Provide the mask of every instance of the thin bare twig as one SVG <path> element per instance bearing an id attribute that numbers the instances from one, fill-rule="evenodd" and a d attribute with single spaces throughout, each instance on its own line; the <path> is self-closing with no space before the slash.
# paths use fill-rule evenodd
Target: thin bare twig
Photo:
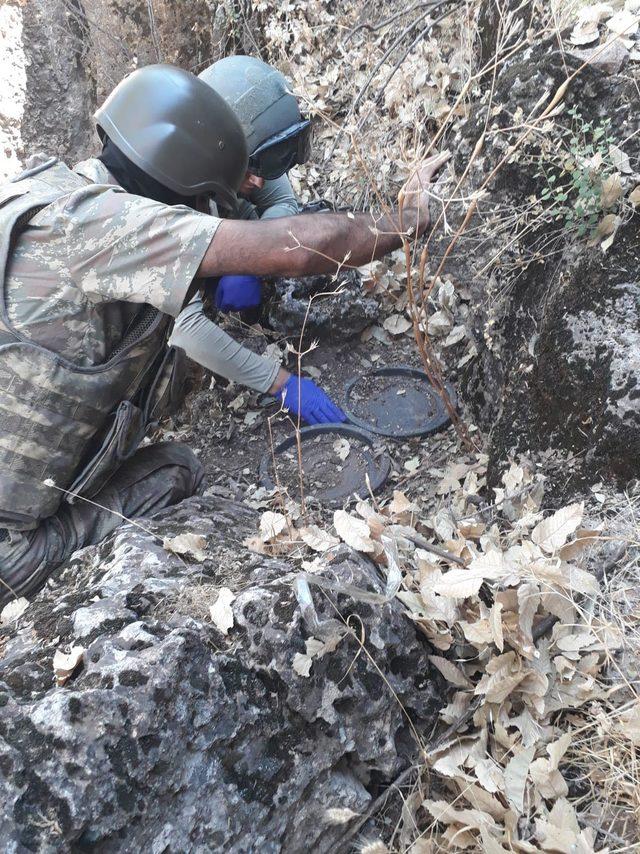
<path id="1" fill-rule="evenodd" d="M 416 27 L 420 24 L 434 11 L 444 5 L 451 2 L 459 2 L 459 0 L 439 0 L 439 2 L 430 5 L 425 12 L 417 17 L 412 23 L 405 27 L 397 38 L 392 43 L 377 63 L 362 86 L 358 94 L 350 106 L 346 117 L 333 142 L 332 147 L 328 155 L 330 159 L 342 135 L 345 130 L 345 126 L 350 116 L 354 114 L 378 72 L 392 53 Z"/>
<path id="2" fill-rule="evenodd" d="M 420 771 L 422 766 L 411 765 L 400 774 L 385 789 L 382 794 L 372 801 L 369 807 L 355 823 L 340 837 L 335 841 L 334 845 L 346 846 L 346 843 L 353 839 L 367 822 L 385 806 L 388 799 L 393 790 L 399 790 L 400 787 L 410 780 L 415 773 Z"/>
<path id="3" fill-rule="evenodd" d="M 417 18 L 403 30 L 387 49 L 376 64 L 351 105 L 350 113 L 354 113 L 357 109 L 367 91 L 379 70 L 393 52 L 402 42 L 407 35 L 431 13 L 432 9 L 431 7 Z M 442 0 L 442 2 L 449 2 L 449 0 Z"/>
<path id="4" fill-rule="evenodd" d="M 345 46 L 352 37 L 361 30 L 365 29 L 369 32 L 377 32 L 389 24 L 420 7 L 423 5 L 423 0 L 420 0 L 407 8 L 394 13 L 382 21 L 377 24 L 361 23 L 348 32 L 344 40 Z"/>
<path id="5" fill-rule="evenodd" d="M 153 44 L 157 62 L 162 62 L 162 55 L 153 6 L 153 0 L 147 0 L 147 5 L 150 28 L 151 39 Z"/>
<path id="6" fill-rule="evenodd" d="M 427 34 L 432 29 L 439 24 L 455 11 L 455 8 L 449 9 L 432 21 L 429 22 L 427 26 L 423 28 L 396 62 L 390 73 L 382 84 L 375 99 L 375 105 L 379 103 L 384 93 L 390 82 L 414 48 Z M 438 8 L 448 2 L 453 2 L 453 0 L 444 0 L 433 8 Z M 366 120 L 366 116 L 362 121 Z"/>
<path id="7" fill-rule="evenodd" d="M 402 536 L 414 543 L 414 545 L 443 559 L 456 564 L 465 568 L 466 563 L 462 558 L 450 552 L 429 543 L 423 538 L 416 534 L 403 533 Z"/>

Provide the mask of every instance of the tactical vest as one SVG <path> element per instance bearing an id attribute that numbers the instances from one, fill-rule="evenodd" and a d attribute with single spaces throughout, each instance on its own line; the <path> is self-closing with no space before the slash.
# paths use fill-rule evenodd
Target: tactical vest
<path id="1" fill-rule="evenodd" d="M 31 218 L 45 206 L 87 184 L 87 180 L 56 161 L 50 161 L 0 189 L 0 419 L 0 527 L 25 530 L 35 527 L 40 520 L 55 513 L 62 500 L 72 501 L 93 496 L 137 448 L 151 423 L 159 419 L 170 390 L 176 352 L 166 348 L 171 318 L 150 306 L 142 306 L 132 330 L 105 363 L 90 367 L 76 365 L 55 352 L 24 337 L 12 326 L 7 309 L 6 268 L 13 245 Z"/>

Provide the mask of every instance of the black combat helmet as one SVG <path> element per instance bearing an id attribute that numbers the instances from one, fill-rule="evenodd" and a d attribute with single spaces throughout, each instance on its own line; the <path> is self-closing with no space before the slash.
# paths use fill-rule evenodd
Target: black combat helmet
<path id="1" fill-rule="evenodd" d="M 237 192 L 246 173 L 248 160 L 246 140 L 240 122 L 222 97 L 191 73 L 167 64 L 148 65 L 132 73 L 119 83 L 95 114 L 98 128 L 107 135 L 126 157 L 154 179 L 184 197 L 210 193 L 217 202 L 231 208 L 235 206 Z"/>

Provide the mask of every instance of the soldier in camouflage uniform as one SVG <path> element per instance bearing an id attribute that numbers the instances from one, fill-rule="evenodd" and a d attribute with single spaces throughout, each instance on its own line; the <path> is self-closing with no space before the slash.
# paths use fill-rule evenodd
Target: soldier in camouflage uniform
<path id="1" fill-rule="evenodd" d="M 234 274 L 299 276 L 334 271 L 349 253 L 351 264 L 360 265 L 397 248 L 402 243 L 396 215 L 377 218 L 327 214 L 253 222 L 238 221 L 203 213 L 212 198 L 221 213 L 232 210 L 248 164 L 244 134 L 232 111 L 215 92 L 191 74 L 169 66 L 148 66 L 127 77 L 116 89 L 96 116 L 105 147 L 101 156 L 71 169 L 58 162 L 46 164 L 0 189 L 0 262 L 3 284 L 0 309 L 0 600 L 33 593 L 74 550 L 105 538 L 126 517 L 147 516 L 196 492 L 203 477 L 201 465 L 189 449 L 174 442 L 138 448 L 147 430 L 162 417 L 171 398 L 180 350 L 166 346 L 172 323 L 206 278 Z M 221 373 L 286 397 L 287 407 L 312 421 L 338 419 L 342 413 L 311 380 L 295 381 L 281 368 L 240 347 L 215 326 Z M 421 234 L 428 225 L 426 185 L 441 160 L 426 163 L 405 189 L 404 225 Z"/>
<path id="2" fill-rule="evenodd" d="M 293 165 L 306 162 L 310 155 L 310 121 L 302 116 L 296 100 L 285 77 L 276 69 L 252 56 L 229 56 L 217 61 L 200 73 L 199 78 L 224 98 L 242 124 L 249 152 L 249 166 L 238 193 L 238 202 L 232 213 L 234 219 L 270 219 L 298 214 L 300 209 L 287 173 Z M 228 275 L 210 283 L 206 290 L 216 308 L 222 312 L 235 311 L 244 312 L 242 319 L 249 323 L 258 319 L 263 292 L 260 277 Z M 176 320 L 172 338 L 173 345 L 183 347 L 189 356 L 204 364 L 218 348 L 212 346 L 209 337 L 212 333 L 203 318 L 201 298 L 198 294 Z"/>

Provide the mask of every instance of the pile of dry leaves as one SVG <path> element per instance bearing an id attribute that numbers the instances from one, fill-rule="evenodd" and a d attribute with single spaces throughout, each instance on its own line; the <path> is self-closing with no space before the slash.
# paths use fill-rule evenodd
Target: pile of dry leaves
<path id="1" fill-rule="evenodd" d="M 286 512 L 265 511 L 258 536 L 248 544 L 260 553 L 286 553 L 300 560 L 306 585 L 320 568 L 328 565 L 341 542 L 373 558 L 386 578 L 386 596 L 396 596 L 434 649 L 431 659 L 451 688 L 440 714 L 442 727 L 428 745 L 416 734 L 425 768 L 431 770 L 428 790 L 417 789 L 404 805 L 412 813 L 411 832 L 400 850 L 415 852 L 462 849 L 487 852 L 518 851 L 586 852 L 624 849 L 602 847 L 606 842 L 634 839 L 640 816 L 640 798 L 635 751 L 640 744 L 640 702 L 620 671 L 621 654 L 638 651 L 634 612 L 623 615 L 615 588 L 608 582 L 605 596 L 594 573 L 579 564 L 606 539 L 601 530 L 583 527 L 584 505 L 578 502 L 546 516 L 541 512 L 542 479 L 525 467 L 512 464 L 492 505 L 477 507 L 477 490 L 484 471 L 481 456 L 475 465 L 452 466 L 442 481 L 449 494 L 446 508 L 422 519 L 419 507 L 398 490 L 384 507 L 371 500 L 357 503 L 354 511 L 336 510 L 333 516 L 334 533 L 307 522 L 290 502 Z M 315 658 L 332 652 L 325 639 L 309 638 L 305 655 L 297 654 L 291 665 L 303 677 L 309 676 Z M 373 594 L 362 590 L 361 596 L 371 603 Z"/>

